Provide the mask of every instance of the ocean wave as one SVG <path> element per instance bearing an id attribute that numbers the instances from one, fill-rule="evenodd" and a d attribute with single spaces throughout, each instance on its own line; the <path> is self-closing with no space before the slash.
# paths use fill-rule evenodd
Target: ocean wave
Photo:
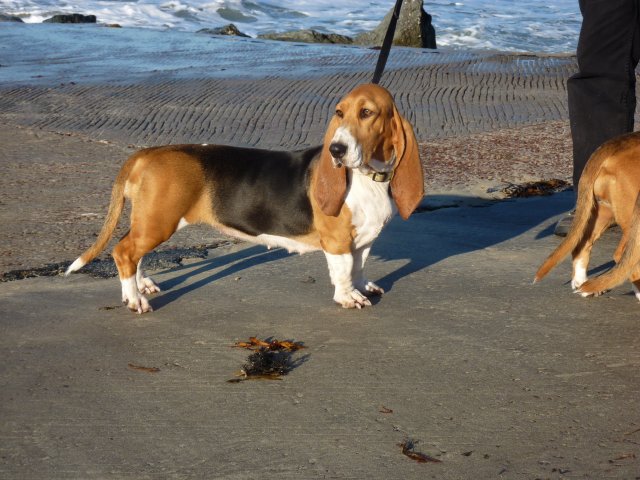
<path id="1" fill-rule="evenodd" d="M 19 16 L 27 23 L 38 23 L 56 14 L 65 13 L 80 13 L 96 15 L 99 23 L 120 25 L 125 27 L 170 28 L 191 31 L 234 23 L 243 32 L 252 36 L 262 33 L 312 28 L 323 32 L 353 36 L 376 27 L 393 5 L 392 1 L 375 1 L 351 0 L 345 3 L 332 0 L 191 0 L 0 0 L 0 12 Z M 433 0 L 425 3 L 425 7 L 432 16 L 438 45 L 452 48 L 509 50 L 547 52 L 562 52 L 575 50 L 581 20 L 577 0 L 556 0 L 553 4 L 544 4 L 536 0 L 467 0 L 461 1 Z"/>

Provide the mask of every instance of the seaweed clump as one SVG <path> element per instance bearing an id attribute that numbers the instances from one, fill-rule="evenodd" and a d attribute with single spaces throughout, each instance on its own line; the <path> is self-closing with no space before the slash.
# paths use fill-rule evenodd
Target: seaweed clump
<path id="1" fill-rule="evenodd" d="M 296 360 L 293 359 L 293 353 L 300 349 L 305 348 L 302 343 L 290 341 L 281 341 L 273 339 L 261 340 L 256 337 L 250 337 L 249 342 L 238 342 L 232 347 L 248 349 L 252 351 L 236 378 L 228 380 L 229 383 L 238 383 L 247 380 L 281 380 L 282 376 L 286 375 L 306 360 L 306 356 Z"/>

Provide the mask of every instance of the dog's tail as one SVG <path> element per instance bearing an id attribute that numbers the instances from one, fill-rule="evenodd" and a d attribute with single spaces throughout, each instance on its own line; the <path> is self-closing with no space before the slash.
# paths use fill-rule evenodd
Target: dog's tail
<path id="1" fill-rule="evenodd" d="M 575 215 L 571 227 L 565 238 L 548 257 L 538 270 L 534 279 L 534 283 L 539 281 L 543 278 L 561 261 L 583 241 L 590 221 L 595 212 L 596 204 L 596 200 L 594 194 L 594 185 L 604 161 L 611 155 L 611 149 L 600 147 L 592 156 L 585 167 L 578 186 L 578 194 Z"/>
<path id="2" fill-rule="evenodd" d="M 631 276 L 634 269 L 640 262 L 640 242 L 638 241 L 640 233 L 640 193 L 636 199 L 632 215 L 628 234 L 627 238 L 628 240 L 619 263 L 612 269 L 606 273 L 593 279 L 587 281 L 578 289 L 580 293 L 592 295 L 608 290 L 618 285 Z"/>
<path id="3" fill-rule="evenodd" d="M 117 225 L 120 216 L 123 210 L 125 201 L 125 185 L 128 178 L 134 162 L 130 160 L 122 167 L 113 186 L 112 190 L 110 203 L 105 221 L 95 243 L 90 247 L 68 267 L 65 272 L 65 276 L 70 274 L 80 269 L 100 254 L 110 240 Z"/>

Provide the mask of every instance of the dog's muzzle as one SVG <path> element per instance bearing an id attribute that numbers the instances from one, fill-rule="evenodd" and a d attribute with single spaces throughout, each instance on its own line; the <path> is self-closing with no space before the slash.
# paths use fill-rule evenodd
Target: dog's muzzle
<path id="1" fill-rule="evenodd" d="M 346 153 L 348 148 L 345 144 L 338 142 L 334 142 L 329 145 L 329 150 L 332 156 L 332 159 L 335 167 L 339 168 L 343 166 L 342 160 Z"/>

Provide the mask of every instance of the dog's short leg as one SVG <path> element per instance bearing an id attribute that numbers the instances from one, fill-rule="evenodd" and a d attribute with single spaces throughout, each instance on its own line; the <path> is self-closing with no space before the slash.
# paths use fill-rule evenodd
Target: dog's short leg
<path id="1" fill-rule="evenodd" d="M 637 267 L 632 273 L 629 279 L 631 281 L 634 294 L 637 300 L 640 301 L 640 267 Z"/>
<path id="2" fill-rule="evenodd" d="M 138 289 L 135 275 L 125 278 L 121 278 L 122 294 L 122 302 L 132 311 L 140 314 L 152 311 L 152 309 L 146 297 L 140 293 Z"/>
<path id="3" fill-rule="evenodd" d="M 137 266 L 136 279 L 137 287 L 139 292 L 143 294 L 151 294 L 155 293 L 160 292 L 159 286 L 149 277 L 145 275 L 143 270 L 141 266 L 142 262 L 141 258 Z"/>
<path id="4" fill-rule="evenodd" d="M 572 252 L 573 262 L 573 272 L 571 285 L 575 292 L 588 279 L 587 274 L 591 251 L 594 243 L 599 239 L 602 234 L 611 224 L 612 214 L 611 209 L 603 205 L 598 205 L 595 215 L 595 219 L 592 219 L 592 224 L 587 231 L 589 236 L 583 239 L 579 246 Z"/>
<path id="5" fill-rule="evenodd" d="M 353 286 L 352 273 L 354 265 L 354 257 L 350 254 L 332 254 L 325 251 L 332 283 L 335 286 L 334 301 L 340 304 L 345 308 L 360 308 L 371 305 L 369 299 Z"/>
<path id="6" fill-rule="evenodd" d="M 371 249 L 371 245 L 369 245 L 356 249 L 353 253 L 353 266 L 352 273 L 353 283 L 356 289 L 366 294 L 379 295 L 383 294 L 384 290 L 373 282 L 367 280 L 364 276 L 364 266 Z"/>
<path id="7" fill-rule="evenodd" d="M 132 228 L 114 248 L 113 255 L 122 285 L 122 299 L 129 309 L 140 314 L 152 311 L 150 304 L 142 293 L 152 293 L 159 290 L 157 286 L 138 269 L 143 256 L 170 237 L 175 229 L 168 229 L 162 230 L 159 226 L 162 222 L 153 222 L 151 218 L 132 223 Z"/>
<path id="8" fill-rule="evenodd" d="M 571 284 L 573 290 L 577 290 L 584 283 L 588 280 L 587 272 L 589 256 L 587 251 L 586 260 L 584 257 L 584 250 L 583 255 L 578 259 L 573 261 L 573 272 Z"/>

